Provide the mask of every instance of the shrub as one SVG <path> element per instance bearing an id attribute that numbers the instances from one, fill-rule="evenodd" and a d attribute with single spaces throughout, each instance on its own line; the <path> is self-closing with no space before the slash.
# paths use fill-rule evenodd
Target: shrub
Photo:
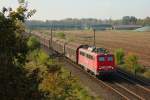
<path id="1" fill-rule="evenodd" d="M 131 53 L 129 53 L 125 58 L 125 65 L 127 68 L 126 69 L 128 70 L 136 73 L 137 72 L 141 72 L 142 71 L 142 67 L 138 64 L 138 57 L 135 55 Z"/>
<path id="2" fill-rule="evenodd" d="M 124 50 L 121 48 L 120 48 L 116 50 L 115 53 L 115 58 L 116 60 L 115 59 L 116 64 L 120 65 L 124 63 Z"/>
<path id="3" fill-rule="evenodd" d="M 36 37 L 33 36 L 29 37 L 29 38 L 27 42 L 28 48 L 32 51 L 36 49 L 40 48 L 40 43 L 37 39 Z"/>
<path id="4" fill-rule="evenodd" d="M 40 49 L 37 49 L 31 52 L 30 53 L 28 56 L 28 60 L 31 61 L 31 60 L 35 62 L 37 67 L 37 65 L 40 65 L 50 63 L 51 59 L 49 59 L 49 57 L 44 51 Z"/>
<path id="5" fill-rule="evenodd" d="M 38 53 L 38 62 L 41 64 L 46 64 L 49 58 L 49 56 L 42 50 L 41 49 Z"/>
<path id="6" fill-rule="evenodd" d="M 150 68 L 149 70 L 145 71 L 143 75 L 147 78 L 149 78 L 150 80 Z"/>

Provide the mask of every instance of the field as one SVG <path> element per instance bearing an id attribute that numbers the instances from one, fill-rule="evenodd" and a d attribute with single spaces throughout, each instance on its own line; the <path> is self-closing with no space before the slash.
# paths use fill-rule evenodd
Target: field
<path id="1" fill-rule="evenodd" d="M 150 32 L 143 32 L 125 31 L 96 31 L 96 46 L 99 47 L 103 47 L 108 49 L 112 52 L 113 52 L 118 48 L 123 48 L 126 53 L 132 53 L 136 54 L 139 58 L 139 62 L 145 66 L 148 67 L 150 67 Z M 66 34 L 66 38 L 70 40 L 78 43 L 87 44 L 93 45 L 93 31 L 62 31 Z"/>

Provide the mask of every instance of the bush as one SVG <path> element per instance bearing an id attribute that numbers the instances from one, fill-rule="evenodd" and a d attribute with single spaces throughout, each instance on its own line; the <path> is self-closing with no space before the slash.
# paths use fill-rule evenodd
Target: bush
<path id="1" fill-rule="evenodd" d="M 145 71 L 143 75 L 145 75 L 143 76 L 150 79 L 150 69 L 146 71 Z"/>
<path id="2" fill-rule="evenodd" d="M 48 62 L 49 56 L 42 50 L 41 49 L 38 53 L 38 62 L 41 64 L 46 64 L 47 60 Z"/>
<path id="3" fill-rule="evenodd" d="M 37 39 L 36 37 L 32 36 L 30 36 L 27 43 L 29 49 L 32 51 L 36 49 L 40 48 L 40 43 Z"/>
<path id="4" fill-rule="evenodd" d="M 126 69 L 132 72 L 136 72 L 134 73 L 138 72 L 142 72 L 143 69 L 141 65 L 138 64 L 138 57 L 135 55 L 131 53 L 129 54 L 125 57 L 125 63 Z"/>
<path id="5" fill-rule="evenodd" d="M 120 65 L 124 63 L 124 54 L 125 56 L 124 51 L 122 48 L 120 48 L 116 50 L 115 53 L 115 60 L 116 64 Z"/>

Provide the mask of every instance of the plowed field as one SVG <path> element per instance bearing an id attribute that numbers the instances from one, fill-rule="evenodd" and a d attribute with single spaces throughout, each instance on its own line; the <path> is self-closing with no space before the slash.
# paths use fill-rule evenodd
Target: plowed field
<path id="1" fill-rule="evenodd" d="M 143 32 L 125 31 L 96 31 L 96 46 L 99 47 L 103 47 L 108 49 L 112 52 L 113 52 L 118 48 L 123 48 L 126 53 L 126 54 L 130 52 L 130 53 L 134 53 L 134 54 L 138 55 L 139 59 L 139 62 L 146 66 L 146 67 L 150 67 L 150 32 Z M 67 38 L 69 38 L 75 42 L 80 43 L 93 45 L 93 31 L 64 31 L 65 35 L 66 33 Z"/>

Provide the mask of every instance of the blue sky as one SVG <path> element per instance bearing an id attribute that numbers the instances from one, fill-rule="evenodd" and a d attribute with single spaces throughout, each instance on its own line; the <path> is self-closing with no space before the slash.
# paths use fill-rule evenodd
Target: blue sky
<path id="1" fill-rule="evenodd" d="M 38 11 L 36 13 L 32 18 L 32 19 L 45 20 L 49 19 L 50 20 L 58 20 L 68 18 L 91 18 L 106 19 L 106 18 L 119 19 L 123 17 L 121 16 L 127 16 L 125 15 L 131 16 L 135 16 L 139 18 L 143 18 L 147 16 L 150 16 L 150 0 L 28 0 L 29 4 L 28 3 L 29 8 L 34 8 Z M 16 8 L 17 4 L 17 0 L 0 0 L 0 8 L 2 8 L 4 6 L 9 7 Z"/>

